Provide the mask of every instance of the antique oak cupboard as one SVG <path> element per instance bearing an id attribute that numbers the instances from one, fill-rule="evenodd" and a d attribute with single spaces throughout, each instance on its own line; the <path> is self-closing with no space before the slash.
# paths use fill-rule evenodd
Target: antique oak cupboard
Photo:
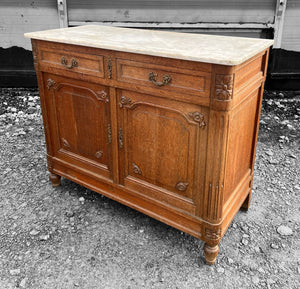
<path id="1" fill-rule="evenodd" d="M 214 264 L 219 250 L 218 244 L 239 209 L 247 209 L 250 203 L 255 153 L 262 96 L 268 58 L 268 51 L 273 42 L 268 40 L 129 29 L 90 25 L 70 28 L 29 33 L 25 36 L 32 38 L 33 57 L 39 86 L 47 149 L 47 160 L 52 186 L 58 186 L 62 176 L 203 240 L 206 264 Z"/>

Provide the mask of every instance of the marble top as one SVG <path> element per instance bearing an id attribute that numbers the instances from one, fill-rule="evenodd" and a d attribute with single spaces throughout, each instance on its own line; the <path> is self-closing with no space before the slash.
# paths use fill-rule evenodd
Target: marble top
<path id="1" fill-rule="evenodd" d="M 235 65 L 240 64 L 273 44 L 273 40 L 249 38 L 196 34 L 134 29 L 95 25 L 87 25 L 77 27 L 49 30 L 37 32 L 26 33 L 25 37 L 42 40 L 49 41 L 113 50 L 165 57 L 218 64 L 229 65 Z"/>

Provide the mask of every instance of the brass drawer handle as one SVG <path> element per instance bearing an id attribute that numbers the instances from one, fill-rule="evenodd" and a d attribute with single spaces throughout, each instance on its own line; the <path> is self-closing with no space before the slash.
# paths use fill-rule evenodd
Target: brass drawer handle
<path id="1" fill-rule="evenodd" d="M 163 76 L 163 80 L 160 84 L 160 82 L 157 82 L 157 73 L 153 72 L 150 72 L 149 75 L 149 81 L 150 81 L 157 86 L 159 86 L 160 87 L 164 85 L 168 85 L 170 83 L 172 79 L 170 75 L 166 74 Z"/>
<path id="2" fill-rule="evenodd" d="M 71 65 L 66 64 L 68 63 L 68 62 L 66 58 L 66 57 L 63 56 L 61 59 L 61 64 L 67 68 L 70 69 L 74 67 L 78 67 L 78 63 L 76 59 L 72 58 L 71 63 Z"/>

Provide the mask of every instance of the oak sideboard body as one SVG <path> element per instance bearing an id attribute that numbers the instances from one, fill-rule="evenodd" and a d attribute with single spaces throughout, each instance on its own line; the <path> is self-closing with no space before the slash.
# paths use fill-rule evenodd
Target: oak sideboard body
<path id="1" fill-rule="evenodd" d="M 264 81 L 265 81 L 269 47 L 273 41 L 267 40 L 147 31 L 93 25 L 32 33 L 25 35 L 32 38 L 33 57 L 39 86 L 47 149 L 47 159 L 51 182 L 55 186 L 59 185 L 61 176 L 73 181 L 196 237 L 204 241 L 205 260 L 209 265 L 214 263 L 219 250 L 218 244 L 239 209 L 248 209 L 250 203 L 256 143 Z"/>

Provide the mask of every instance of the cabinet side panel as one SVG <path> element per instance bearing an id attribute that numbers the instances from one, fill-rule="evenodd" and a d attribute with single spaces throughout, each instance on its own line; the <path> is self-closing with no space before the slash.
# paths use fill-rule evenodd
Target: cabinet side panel
<path id="1" fill-rule="evenodd" d="M 230 115 L 230 129 L 228 139 L 227 160 L 225 173 L 224 196 L 224 203 L 223 212 L 227 219 L 225 226 L 229 226 L 228 211 L 235 212 L 240 208 L 242 202 L 248 195 L 245 206 L 246 210 L 249 206 L 251 197 L 251 193 L 253 174 L 256 146 L 261 106 L 263 90 L 267 67 L 269 52 L 268 48 L 251 59 L 235 68 L 236 78 L 236 82 L 234 86 L 234 97 L 236 100 Z"/>
<path id="2" fill-rule="evenodd" d="M 224 198 L 224 205 L 229 200 L 243 180 L 247 180 L 247 176 L 250 176 L 252 172 L 253 151 L 256 137 L 256 131 L 257 111 L 259 107 L 261 89 L 259 87 L 249 95 L 248 98 L 231 113 L 229 134 L 228 139 L 227 162 L 225 175 Z"/>
<path id="3" fill-rule="evenodd" d="M 44 131 L 46 143 L 47 155 L 47 162 L 48 170 L 53 173 L 52 155 L 53 157 L 53 147 L 51 143 L 50 131 L 48 122 L 49 120 L 46 102 L 45 91 L 44 81 L 42 72 L 40 71 L 40 67 L 39 63 L 38 58 L 39 45 L 37 40 L 33 39 L 31 41 L 32 47 L 33 59 L 34 65 L 36 72 L 39 90 L 41 105 L 42 114 Z"/>

